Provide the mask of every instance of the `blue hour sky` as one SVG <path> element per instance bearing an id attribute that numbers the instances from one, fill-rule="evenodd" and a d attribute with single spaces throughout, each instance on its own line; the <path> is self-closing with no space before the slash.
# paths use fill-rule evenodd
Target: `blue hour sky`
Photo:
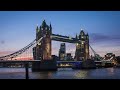
<path id="1" fill-rule="evenodd" d="M 45 19 L 47 24 L 49 25 L 50 23 L 51 22 L 53 30 L 52 31 L 53 33 L 58 34 L 70 36 L 75 37 L 76 34 L 79 34 L 81 29 L 82 29 L 86 32 L 84 33 L 88 33 L 90 37 L 90 44 L 94 49 L 94 50 L 102 56 L 104 56 L 106 53 L 111 52 L 117 55 L 120 55 L 120 11 L 0 11 L 0 55 L 7 54 L 18 50 L 22 48 L 27 45 L 35 39 L 36 27 L 38 23 L 39 27 L 44 19 Z M 60 46 L 60 42 L 53 41 L 52 44 L 52 54 L 54 54 L 58 55 L 58 50 Z M 74 55 L 75 48 L 75 44 L 72 44 L 66 43 L 67 48 L 67 52 L 69 52 L 73 54 Z"/>

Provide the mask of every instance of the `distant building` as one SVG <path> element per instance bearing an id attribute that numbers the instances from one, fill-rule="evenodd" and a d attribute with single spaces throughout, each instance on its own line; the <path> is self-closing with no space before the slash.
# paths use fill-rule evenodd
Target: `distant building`
<path id="1" fill-rule="evenodd" d="M 61 60 L 65 60 L 66 51 L 66 47 L 65 43 L 61 43 L 59 51 L 59 59 Z"/>
<path id="2" fill-rule="evenodd" d="M 55 55 L 52 55 L 52 59 L 58 61 L 59 59 L 59 57 Z"/>
<path id="3" fill-rule="evenodd" d="M 115 60 L 115 54 L 111 53 L 107 53 L 104 58 L 106 60 Z"/>
<path id="4" fill-rule="evenodd" d="M 73 57 L 72 59 L 71 53 L 67 53 L 66 56 L 66 60 L 73 60 Z"/>
<path id="5" fill-rule="evenodd" d="M 120 63 L 120 56 L 116 56 L 116 61 L 119 65 Z"/>

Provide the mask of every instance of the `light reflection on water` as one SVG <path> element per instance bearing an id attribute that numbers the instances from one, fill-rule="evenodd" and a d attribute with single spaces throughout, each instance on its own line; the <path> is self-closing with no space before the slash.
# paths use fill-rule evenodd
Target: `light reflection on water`
<path id="1" fill-rule="evenodd" d="M 87 78 L 88 71 L 84 71 L 86 70 L 82 71 L 77 71 L 79 72 L 75 74 L 75 76 L 76 78 L 85 79 L 86 76 Z"/>
<path id="2" fill-rule="evenodd" d="M 82 70 L 74 70 L 70 68 L 59 68 L 58 71 L 54 71 L 50 72 L 52 71 L 40 72 L 32 72 L 30 68 L 29 71 L 29 78 L 32 79 L 120 79 L 120 68 L 102 68 L 98 69 Z M 25 79 L 25 69 L 23 68 L 0 68 L 0 79 Z"/>

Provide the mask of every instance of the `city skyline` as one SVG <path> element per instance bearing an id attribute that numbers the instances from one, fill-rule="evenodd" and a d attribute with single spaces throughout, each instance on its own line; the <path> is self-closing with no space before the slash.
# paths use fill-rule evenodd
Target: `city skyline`
<path id="1" fill-rule="evenodd" d="M 71 36 L 74 37 L 80 33 L 81 29 L 82 29 L 87 33 L 89 34 L 90 40 L 90 44 L 94 49 L 96 52 L 102 56 L 103 56 L 107 53 L 111 52 L 117 55 L 117 56 L 120 55 L 120 46 L 119 48 L 120 42 L 120 30 L 119 32 L 120 26 L 120 12 L 118 11 L 72 11 L 0 11 L 0 32 L 1 30 L 0 37 L 0 55 L 4 55 L 9 54 L 22 48 L 27 45 L 33 40 L 36 38 L 36 29 L 37 23 L 39 27 L 41 25 L 43 20 L 47 20 L 46 21 L 48 25 L 51 23 L 53 29 L 52 32 L 53 33 L 67 36 Z M 61 42 L 52 41 L 52 54 L 54 54 L 58 56 L 60 45 Z M 72 53 L 73 56 L 75 52 L 75 44 L 71 44 L 67 43 L 66 46 L 66 52 Z"/>

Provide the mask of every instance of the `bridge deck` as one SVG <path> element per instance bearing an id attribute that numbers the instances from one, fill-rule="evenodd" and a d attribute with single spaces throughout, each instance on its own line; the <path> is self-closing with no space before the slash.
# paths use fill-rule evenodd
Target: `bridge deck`
<path id="1" fill-rule="evenodd" d="M 65 42 L 72 43 L 76 43 L 80 41 L 76 40 L 76 38 L 72 38 L 72 37 L 65 36 L 54 34 L 52 34 L 51 38 L 52 36 L 52 40 Z"/>

